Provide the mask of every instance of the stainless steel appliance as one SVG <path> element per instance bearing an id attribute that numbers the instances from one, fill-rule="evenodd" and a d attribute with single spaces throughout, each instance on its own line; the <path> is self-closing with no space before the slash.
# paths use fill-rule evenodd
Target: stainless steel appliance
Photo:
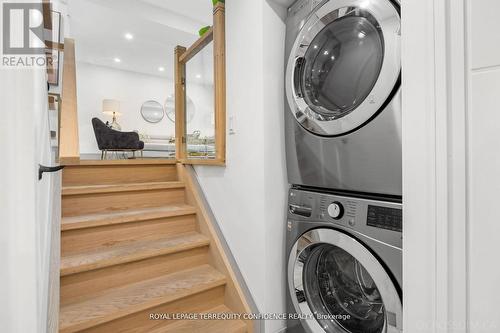
<path id="1" fill-rule="evenodd" d="M 371 198 L 355 198 L 326 193 L 311 192 L 292 188 L 289 193 L 289 210 L 287 220 L 286 244 L 288 260 L 287 267 L 287 311 L 289 315 L 287 332 L 306 333 L 383 333 L 402 332 L 402 301 L 401 296 L 402 274 L 402 212 L 400 203 L 375 200 Z"/>
<path id="2" fill-rule="evenodd" d="M 290 184 L 357 192 L 401 196 L 402 188 L 401 144 L 400 37 L 400 16 L 398 3 L 388 0 L 298 0 L 289 10 L 287 21 L 286 53 L 287 63 L 285 83 L 286 89 L 285 114 L 288 179 Z"/>

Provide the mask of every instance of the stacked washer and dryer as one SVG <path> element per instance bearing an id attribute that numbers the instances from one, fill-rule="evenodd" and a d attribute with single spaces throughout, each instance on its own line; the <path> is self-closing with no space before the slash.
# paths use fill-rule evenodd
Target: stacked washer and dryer
<path id="1" fill-rule="evenodd" d="M 287 277 L 287 309 L 293 318 L 288 321 L 288 332 L 329 333 L 334 332 L 365 333 L 402 332 L 402 195 L 400 19 L 399 1 L 386 0 L 298 0 L 289 8 L 287 22 L 286 53 L 287 58 L 285 115 L 288 180 L 290 184 L 286 229 Z"/>

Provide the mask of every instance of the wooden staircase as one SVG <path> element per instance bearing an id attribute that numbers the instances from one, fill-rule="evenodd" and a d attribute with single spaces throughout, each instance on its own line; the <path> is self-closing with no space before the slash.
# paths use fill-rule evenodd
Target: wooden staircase
<path id="1" fill-rule="evenodd" d="M 59 332 L 239 332 L 252 332 L 253 325 L 251 321 L 235 320 L 150 320 L 150 314 L 201 313 L 242 313 L 250 310 L 226 257 L 190 175 L 182 165 L 177 165 L 167 160 L 147 162 L 133 161 L 97 162 L 84 165 L 67 166 L 63 172 L 60 283 L 60 309 Z"/>

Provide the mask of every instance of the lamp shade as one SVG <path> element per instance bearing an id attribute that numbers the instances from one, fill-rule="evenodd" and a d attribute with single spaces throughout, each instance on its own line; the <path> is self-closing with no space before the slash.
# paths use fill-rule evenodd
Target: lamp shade
<path id="1" fill-rule="evenodd" d="M 104 99 L 102 103 L 102 112 L 106 114 L 111 114 L 120 115 L 119 111 L 120 109 L 120 102 L 116 100 L 110 99 Z"/>

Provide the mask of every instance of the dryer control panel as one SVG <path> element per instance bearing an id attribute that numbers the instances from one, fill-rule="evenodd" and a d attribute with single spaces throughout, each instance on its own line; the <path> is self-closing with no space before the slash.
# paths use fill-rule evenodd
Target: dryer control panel
<path id="1" fill-rule="evenodd" d="M 399 247 L 401 247 L 403 222 L 402 217 L 402 207 L 401 203 L 351 197 L 340 195 L 314 192 L 305 190 L 291 189 L 289 194 L 288 207 L 288 218 L 295 221 L 316 223 L 320 222 L 359 233 L 372 238 L 377 239 L 389 244 Z"/>

